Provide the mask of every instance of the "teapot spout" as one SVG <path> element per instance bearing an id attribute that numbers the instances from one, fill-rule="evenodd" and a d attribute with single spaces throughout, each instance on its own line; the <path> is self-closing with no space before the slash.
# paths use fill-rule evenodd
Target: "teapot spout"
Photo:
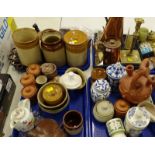
<path id="1" fill-rule="evenodd" d="M 132 76 L 134 70 L 134 66 L 132 65 L 127 65 L 126 67 L 126 71 L 128 74 L 128 76 Z"/>

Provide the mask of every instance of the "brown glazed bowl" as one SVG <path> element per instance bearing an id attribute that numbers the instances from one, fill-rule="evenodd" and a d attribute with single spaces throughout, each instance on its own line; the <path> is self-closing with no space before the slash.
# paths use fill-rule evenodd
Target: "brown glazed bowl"
<path id="1" fill-rule="evenodd" d="M 24 76 L 23 74 L 20 80 L 20 83 L 25 87 L 29 85 L 34 85 L 35 83 L 35 78 L 33 74 L 29 74 L 25 73 Z"/>
<path id="2" fill-rule="evenodd" d="M 33 74 L 36 78 L 39 74 L 40 76 L 41 70 L 40 65 L 36 64 L 32 64 L 28 66 L 27 70 L 26 70 L 28 74 Z"/>
<path id="3" fill-rule="evenodd" d="M 71 111 L 66 112 L 63 117 L 63 125 L 66 132 L 70 135 L 76 135 L 80 133 L 82 131 L 83 127 L 83 119 L 82 115 L 79 111 L 73 110 L 69 110 Z"/>
<path id="4" fill-rule="evenodd" d="M 126 114 L 130 107 L 130 106 L 129 102 L 128 102 L 123 99 L 119 99 L 115 102 L 114 106 L 115 114 L 115 116 L 121 118 L 125 117 Z"/>

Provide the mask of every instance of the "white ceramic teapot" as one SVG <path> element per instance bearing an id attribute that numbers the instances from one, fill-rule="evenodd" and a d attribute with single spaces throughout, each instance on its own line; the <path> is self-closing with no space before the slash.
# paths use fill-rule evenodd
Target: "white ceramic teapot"
<path id="1" fill-rule="evenodd" d="M 23 100 L 22 100 L 18 103 L 18 107 L 12 111 L 11 115 L 10 126 L 12 128 L 14 128 L 19 131 L 26 132 L 32 129 L 33 127 L 34 129 L 34 118 L 33 114 L 30 109 L 30 101 L 29 99 L 25 99 Z"/>

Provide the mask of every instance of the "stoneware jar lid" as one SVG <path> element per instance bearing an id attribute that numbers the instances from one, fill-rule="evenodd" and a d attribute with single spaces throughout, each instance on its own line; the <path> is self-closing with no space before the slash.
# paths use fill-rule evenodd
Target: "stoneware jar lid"
<path id="1" fill-rule="evenodd" d="M 86 43 L 88 39 L 86 34 L 83 32 L 79 30 L 70 30 L 72 31 L 68 31 L 64 36 L 64 40 L 67 44 L 76 45 L 80 45 L 85 43 L 85 41 Z"/>
<path id="2" fill-rule="evenodd" d="M 55 64 L 51 63 L 45 63 L 41 65 L 41 69 L 44 74 L 51 74 L 55 72 L 57 68 Z"/>
<path id="3" fill-rule="evenodd" d="M 103 117 L 106 116 L 104 117 L 111 115 L 115 114 L 114 113 L 114 108 L 111 102 L 110 102 L 106 100 L 105 101 L 101 101 L 96 103 L 96 111 L 98 114 L 99 115 Z"/>
<path id="4" fill-rule="evenodd" d="M 61 83 L 68 89 L 75 89 L 79 88 L 82 84 L 82 80 L 81 76 L 73 72 L 70 72 L 66 73 L 60 77 L 60 83 Z"/>
<path id="5" fill-rule="evenodd" d="M 149 113 L 145 108 L 141 107 L 133 107 L 129 109 L 126 115 L 127 119 L 131 125 L 139 129 L 143 129 L 148 125 L 150 121 L 150 117 Z"/>
<path id="6" fill-rule="evenodd" d="M 101 79 L 106 78 L 106 73 L 105 69 L 101 68 L 94 68 L 91 73 L 91 77 L 93 81 L 94 79 L 94 81 L 98 79 Z"/>
<path id="7" fill-rule="evenodd" d="M 121 46 L 121 42 L 119 40 L 111 39 L 109 40 L 104 42 L 104 46 L 107 48 L 113 48 L 111 49 L 115 48 L 119 48 Z"/>
<path id="8" fill-rule="evenodd" d="M 122 99 L 120 99 L 116 101 L 114 105 L 116 111 L 123 112 L 127 112 L 130 107 L 129 103 L 126 101 Z"/>
<path id="9" fill-rule="evenodd" d="M 113 64 L 107 67 L 106 71 L 107 75 L 111 77 L 111 78 L 118 79 L 122 78 L 125 74 L 126 76 L 126 71 L 124 66 L 120 64 L 122 63 L 118 62 L 115 64 Z"/>
<path id="10" fill-rule="evenodd" d="M 109 92 L 111 91 L 111 88 L 107 80 L 103 79 L 98 79 L 100 80 L 96 80 L 93 84 L 94 85 L 92 85 L 97 92 L 106 92 L 104 91 Z"/>
<path id="11" fill-rule="evenodd" d="M 45 102 L 52 104 L 57 104 L 60 100 L 61 102 L 61 100 L 63 97 L 63 90 L 61 86 L 57 84 L 51 83 L 51 84 L 46 86 L 43 90 L 43 91 L 42 95 L 44 100 L 45 100 Z"/>

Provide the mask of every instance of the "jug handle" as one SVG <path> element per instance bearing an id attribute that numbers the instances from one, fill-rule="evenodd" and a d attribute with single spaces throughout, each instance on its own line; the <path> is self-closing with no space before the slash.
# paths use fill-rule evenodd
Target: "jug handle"
<path id="1" fill-rule="evenodd" d="M 28 99 L 23 99 L 25 100 L 21 100 L 18 105 L 22 107 L 24 107 L 28 109 L 29 111 L 30 109 L 30 100 Z"/>

